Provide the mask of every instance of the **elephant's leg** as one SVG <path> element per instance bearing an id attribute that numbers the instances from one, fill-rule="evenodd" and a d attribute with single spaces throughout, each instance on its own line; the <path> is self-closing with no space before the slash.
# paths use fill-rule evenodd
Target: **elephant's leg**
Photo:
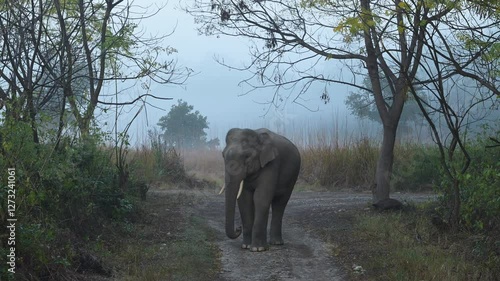
<path id="1" fill-rule="evenodd" d="M 252 231 L 254 220 L 254 215 L 253 192 L 243 189 L 242 193 L 238 201 L 238 205 L 242 221 L 243 229 L 243 242 L 240 248 L 246 249 L 250 249 L 252 241 Z"/>
<path id="2" fill-rule="evenodd" d="M 270 232 L 270 244 L 275 245 L 282 245 L 284 244 L 282 236 L 282 222 L 284 211 L 290 197 L 291 193 L 289 194 L 283 195 L 279 197 L 274 198 L 272 204 L 272 216 Z"/>
<path id="3" fill-rule="evenodd" d="M 255 216 L 252 234 L 252 238 L 251 251 L 264 251 L 268 249 L 267 240 L 267 225 L 268 221 L 269 211 L 271 200 L 268 195 L 264 194 L 258 194 L 259 191 L 256 191 L 254 195 Z"/>

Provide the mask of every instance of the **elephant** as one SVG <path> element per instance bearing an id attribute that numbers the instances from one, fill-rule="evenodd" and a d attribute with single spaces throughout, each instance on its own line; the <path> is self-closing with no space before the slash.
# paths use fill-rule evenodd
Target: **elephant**
<path id="1" fill-rule="evenodd" d="M 225 231 L 227 236 L 232 239 L 236 239 L 243 231 L 243 242 L 240 248 L 249 249 L 253 252 L 260 252 L 268 249 L 267 238 L 267 226 L 270 207 L 272 210 L 272 214 L 270 230 L 270 245 L 283 245 L 282 230 L 282 220 L 285 208 L 289 200 L 298 177 L 301 161 L 299 150 L 290 140 L 267 129 L 262 128 L 258 130 L 234 128 L 228 131 L 226 138 L 226 145 L 222 153 L 225 165 L 225 182 L 220 194 L 225 191 Z M 234 224 L 235 209 L 236 201 L 238 202 L 242 225 L 235 229 Z"/>

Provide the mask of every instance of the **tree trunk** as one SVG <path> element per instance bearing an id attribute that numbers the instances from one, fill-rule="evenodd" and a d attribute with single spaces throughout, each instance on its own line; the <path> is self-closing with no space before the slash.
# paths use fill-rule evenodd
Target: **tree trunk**
<path id="1" fill-rule="evenodd" d="M 453 181 L 452 192 L 452 198 L 450 199 L 452 207 L 449 222 L 453 230 L 457 230 L 459 225 L 460 219 L 460 210 L 461 206 L 460 191 L 460 184 L 458 179 L 454 179 Z"/>
<path id="2" fill-rule="evenodd" d="M 25 91 L 23 94 L 27 96 L 27 100 L 28 112 L 31 128 L 32 129 L 33 141 L 35 144 L 39 144 L 39 139 L 37 126 L 36 119 L 36 110 L 34 105 L 33 96 L 33 92 L 31 91 Z"/>
<path id="3" fill-rule="evenodd" d="M 380 153 L 377 164 L 376 171 L 376 177 L 375 175 L 377 185 L 373 193 L 373 199 L 374 203 L 378 202 L 381 200 L 389 198 L 390 188 L 390 182 L 392 171 L 394 151 L 394 148 L 396 137 L 397 126 L 384 126 L 382 143 Z"/>
<path id="4" fill-rule="evenodd" d="M 63 131 L 64 127 L 64 121 L 66 102 L 66 92 L 64 92 L 63 95 L 62 99 L 60 112 L 59 117 L 58 128 L 56 138 L 55 150 L 59 150 L 60 147 L 59 147 Z"/>
<path id="5" fill-rule="evenodd" d="M 81 138 L 85 139 L 86 138 L 90 135 L 90 121 L 92 120 L 85 118 L 83 118 L 81 123 L 80 124 L 80 128 Z"/>

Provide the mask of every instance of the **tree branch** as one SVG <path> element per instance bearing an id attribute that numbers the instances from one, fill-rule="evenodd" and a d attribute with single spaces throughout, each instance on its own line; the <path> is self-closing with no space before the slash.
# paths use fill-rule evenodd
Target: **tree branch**
<path id="1" fill-rule="evenodd" d="M 139 100 L 145 97 L 151 97 L 155 99 L 162 100 L 171 100 L 174 98 L 170 98 L 160 97 L 150 94 L 143 94 L 134 99 L 134 100 L 126 102 L 112 102 L 96 101 L 100 104 L 107 105 L 116 105 L 120 106 L 127 105 L 131 105 L 135 103 Z"/>

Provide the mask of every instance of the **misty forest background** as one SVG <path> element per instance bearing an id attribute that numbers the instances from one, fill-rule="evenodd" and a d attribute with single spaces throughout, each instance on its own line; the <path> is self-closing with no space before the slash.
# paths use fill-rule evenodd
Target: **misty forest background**
<path id="1" fill-rule="evenodd" d="M 439 195 L 438 203 L 431 206 L 433 216 L 454 235 L 482 237 L 480 253 L 475 257 L 485 265 L 481 270 L 493 276 L 498 273 L 500 212 L 500 117 L 498 84 L 500 55 L 499 1 L 464 0 L 460 1 L 310 1 L 187 1 L 182 8 L 196 19 L 201 35 L 250 37 L 250 65 L 241 70 L 249 76 L 242 82 L 256 91 L 272 88 L 269 108 L 282 108 L 285 103 L 308 103 L 299 97 L 317 82 L 325 87 L 316 97 L 325 103 L 330 103 L 329 86 L 338 83 L 348 85 L 350 91 L 345 103 L 351 114 L 378 132 L 374 135 L 352 132 L 340 116 L 324 126 L 277 119 L 264 124 L 291 139 L 300 149 L 303 160 L 297 190 L 341 190 L 369 191 L 375 182 L 374 202 L 387 198 L 394 192 L 434 192 Z M 175 44 L 167 35 L 151 36 L 140 27 L 141 20 L 155 16 L 155 12 L 123 0 L 67 0 L 33 1 L 0 1 L 0 59 L 0 228 L 6 230 L 8 185 L 7 168 L 16 168 L 17 264 L 16 276 L 8 274 L 1 262 L 0 280 L 70 280 L 86 267 L 96 270 L 97 257 L 104 254 L 106 234 L 116 238 L 129 235 L 151 188 L 170 187 L 214 189 L 222 184 L 224 166 L 220 152 L 224 145 L 224 132 L 208 137 L 207 131 L 212 125 L 208 117 L 185 101 L 170 99 L 168 91 L 159 95 L 150 91 L 152 85 L 162 84 L 177 87 L 188 84 L 195 70 L 177 65 Z M 148 107 L 155 107 L 155 100 L 172 100 L 171 107 L 139 143 L 129 141 L 135 119 L 147 113 Z M 0 261 L 8 254 L 7 232 L 0 233 Z M 350 73 L 344 76 L 321 72 L 329 64 Z M 226 65 L 234 70 L 240 66 Z"/>

